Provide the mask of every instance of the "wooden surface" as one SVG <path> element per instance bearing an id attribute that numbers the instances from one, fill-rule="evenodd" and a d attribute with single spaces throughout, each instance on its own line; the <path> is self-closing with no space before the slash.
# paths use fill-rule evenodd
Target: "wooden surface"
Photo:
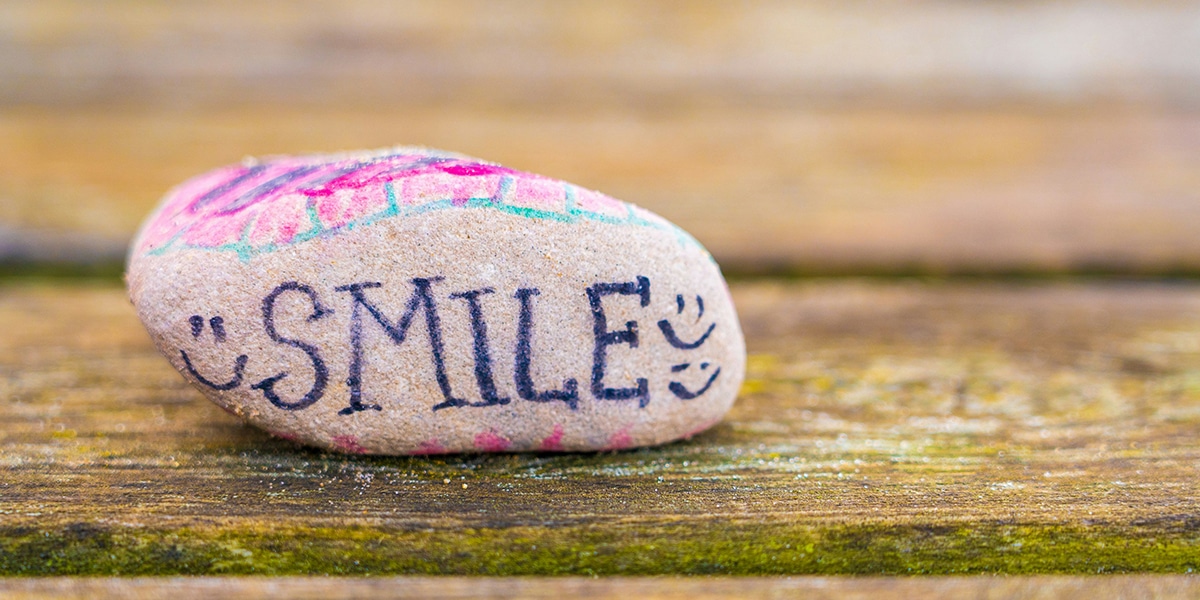
<path id="1" fill-rule="evenodd" d="M 0 114 L 0 259 L 7 225 L 10 256 L 65 260 L 122 259 L 127 239 L 166 189 L 191 176 L 247 155 L 388 146 L 403 141 L 457 150 L 598 189 L 656 211 L 689 230 L 729 269 L 741 273 L 969 272 L 994 273 L 1102 271 L 1124 273 L 1200 272 L 1200 119 L 1188 113 L 1106 109 L 1067 113 L 1017 109 L 902 111 L 729 108 L 657 113 L 558 109 L 486 109 L 450 106 L 299 110 L 259 107 L 210 112 L 150 112 L 111 109 L 74 112 L 16 109 Z"/>
<path id="2" fill-rule="evenodd" d="M 0 6 L 0 268 L 23 262 L 119 262 L 138 223 L 169 187 L 195 174 L 254 155 L 420 144 L 458 151 L 589 186 L 657 211 L 696 235 L 727 268 L 740 273 L 939 273 L 1026 274 L 1094 272 L 1130 274 L 1200 274 L 1200 37 L 1195 34 L 1200 2 L 1083 0 L 1015 2 L 793 2 L 423 1 L 188 2 L 126 1 L 100 5 L 84 0 L 6 0 Z"/>
<path id="3" fill-rule="evenodd" d="M 72 106 L 118 102 L 140 105 L 351 104 L 359 105 L 459 101 L 481 104 L 560 106 L 630 106 L 863 103 L 876 105 L 1015 102 L 1052 105 L 1113 101 L 1195 106 L 1200 97 L 1194 84 L 1200 76 L 1200 39 L 1194 33 L 1200 5 L 1188 0 L 1069 0 L 986 3 L 950 0 L 916 0 L 900 4 L 853 0 L 748 0 L 734 3 L 717 0 L 578 0 L 567 4 L 553 0 L 267 0 L 251 3 L 228 0 L 118 0 L 101 5 L 85 0 L 8 0 L 0 5 L 0 81 L 0 103 Z"/>
<path id="4" fill-rule="evenodd" d="M 1190 578 L 1108 577 L 1111 572 L 1187 574 L 1200 566 L 1200 161 L 1200 3 L 1181 0 L 818 2 L 307 0 L 301 2 L 0 0 L 0 575 L 479 575 L 1106 574 L 1104 578 L 688 579 L 0 579 L 0 596 L 376 595 L 443 596 L 719 596 L 745 592 L 760 596 L 1197 596 Z M 115 280 L 129 237 L 163 192 L 189 176 L 249 155 L 380 147 L 399 143 L 439 146 L 575 182 L 655 210 L 697 235 L 728 271 L 751 349 L 749 378 L 734 412 L 716 428 L 688 442 L 624 453 L 397 458 L 344 457 L 302 449 L 244 426 L 205 401 L 155 355 Z M 14 276 L 107 273 L 109 278 L 42 280 Z M 1137 283 L 1104 282 L 1094 275 L 1134 276 Z"/>
<path id="5" fill-rule="evenodd" d="M 617 578 L 359 578 L 282 578 L 18 579 L 0 580 L 0 594 L 13 600 L 32 600 L 41 598 L 146 600 L 220 597 L 231 600 L 267 597 L 324 600 L 363 598 L 425 598 L 449 600 L 471 598 L 521 598 L 555 600 L 563 598 L 686 600 L 721 598 L 777 599 L 782 598 L 869 600 L 900 598 L 946 599 L 981 598 L 1092 600 L 1097 597 L 1170 600 L 1200 597 L 1200 583 L 1188 576 L 1027 577 L 981 577 L 941 578 L 665 578 L 643 579 Z"/>
<path id="6" fill-rule="evenodd" d="M 161 574 L 184 573 L 563 574 L 1028 573 L 1187 572 L 1200 566 L 1196 430 L 1200 420 L 1200 287 L 1193 285 L 1046 284 L 1014 286 L 833 281 L 804 284 L 746 283 L 733 287 L 751 350 L 749 378 L 734 412 L 718 427 L 687 442 L 624 453 L 386 458 L 340 456 L 303 449 L 244 426 L 200 397 L 151 348 L 118 287 L 10 284 L 0 289 L 0 370 L 3 396 L 0 439 L 0 574 Z"/>

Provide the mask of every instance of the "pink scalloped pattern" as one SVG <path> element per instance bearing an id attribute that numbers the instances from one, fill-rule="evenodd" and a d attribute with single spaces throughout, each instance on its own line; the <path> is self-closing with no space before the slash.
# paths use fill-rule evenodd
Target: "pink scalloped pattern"
<path id="1" fill-rule="evenodd" d="M 184 248 L 236 252 L 243 260 L 318 237 L 323 237 L 390 218 L 406 217 L 437 210 L 491 209 L 526 218 L 573 222 L 585 220 L 674 231 L 683 242 L 696 243 L 688 235 L 656 215 L 593 191 L 582 189 L 569 183 L 437 151 L 409 149 L 386 155 L 352 157 L 323 155 L 278 158 L 220 168 L 187 181 L 173 190 L 143 230 L 137 251 L 159 255 Z"/>

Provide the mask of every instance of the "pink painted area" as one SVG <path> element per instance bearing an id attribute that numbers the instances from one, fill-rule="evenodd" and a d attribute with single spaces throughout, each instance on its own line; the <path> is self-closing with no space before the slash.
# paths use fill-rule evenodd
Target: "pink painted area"
<path id="1" fill-rule="evenodd" d="M 210 248 L 232 245 L 240 240 L 255 216 L 264 215 L 253 227 L 247 240 L 252 246 L 279 245 L 291 242 L 297 234 L 309 230 L 314 226 L 307 212 L 309 197 L 319 201 L 316 207 L 325 228 L 336 228 L 385 209 L 387 202 L 385 183 L 410 171 L 404 167 L 429 156 L 409 154 L 366 160 L 347 158 L 330 161 L 321 156 L 282 158 L 253 165 L 234 165 L 191 179 L 172 191 L 158 215 L 146 227 L 141 248 L 152 249 L 164 246 L 179 234 L 179 241 L 188 246 Z"/>
<path id="2" fill-rule="evenodd" d="M 354 454 L 363 454 L 367 453 L 367 449 L 359 444 L 358 438 L 353 435 L 345 435 L 343 436 L 336 436 L 332 438 L 333 444 L 335 449 L 342 452 Z"/>
<path id="3" fill-rule="evenodd" d="M 457 200 L 460 205 L 470 198 L 491 198 L 498 194 L 503 176 L 498 174 L 483 174 L 479 176 L 458 176 L 439 170 L 431 170 L 405 178 L 401 200 L 402 204 L 413 205 L 425 204 L 430 201 L 447 200 Z"/>
<path id="4" fill-rule="evenodd" d="M 459 161 L 441 164 L 436 166 L 437 169 L 454 176 L 466 176 L 505 175 L 523 175 L 519 172 L 505 167 L 483 163 L 479 163 Z"/>
<path id="5" fill-rule="evenodd" d="M 511 441 L 501 435 L 493 429 L 489 429 L 476 435 L 474 439 L 474 447 L 479 450 L 486 452 L 502 452 L 508 450 L 511 446 Z"/>
<path id="6" fill-rule="evenodd" d="M 431 455 L 448 453 L 448 450 L 435 438 L 421 442 L 417 450 L 410 452 L 411 455 Z"/>
<path id="7" fill-rule="evenodd" d="M 179 210 L 190 208 L 194 201 L 215 189 L 235 179 L 247 170 L 244 165 L 236 164 L 220 168 L 189 179 L 178 186 L 171 193 L 172 201 L 171 205 L 174 209 Z"/>
<path id="8" fill-rule="evenodd" d="M 291 159 L 279 162 L 254 179 L 253 183 L 242 190 L 241 195 L 226 203 L 219 211 L 239 210 L 245 207 L 263 203 L 270 203 L 278 198 L 298 193 L 310 183 L 326 176 L 333 166 L 309 164 L 302 160 Z M 266 184 L 265 188 L 259 187 Z"/>
<path id="9" fill-rule="evenodd" d="M 341 191 L 361 189 L 367 187 L 377 187 L 390 180 L 388 174 L 398 170 L 405 170 L 404 166 L 414 161 L 417 157 L 402 155 L 374 161 L 358 162 L 338 162 L 322 165 L 318 176 L 311 179 L 300 191 L 310 197 L 321 197 L 331 195 Z"/>
<path id="10" fill-rule="evenodd" d="M 351 222 L 381 211 L 387 207 L 387 192 L 383 184 L 373 184 L 357 189 L 342 189 L 329 194 L 313 198 L 316 211 L 322 225 L 328 228 L 336 228 L 344 226 Z"/>
<path id="11" fill-rule="evenodd" d="M 624 218 L 627 213 L 626 204 L 601 193 L 575 187 L 575 206 L 580 209 L 616 218 Z"/>
<path id="12" fill-rule="evenodd" d="M 295 194 L 274 203 L 269 210 L 258 211 L 257 217 L 249 229 L 248 242 L 256 247 L 270 244 L 283 245 L 291 242 L 297 234 L 310 230 L 314 225 L 308 215 L 306 206 L 308 198 Z"/>
<path id="13" fill-rule="evenodd" d="M 230 165 L 190 179 L 181 184 L 171 191 L 160 215 L 161 218 L 170 220 L 181 215 L 193 215 L 192 204 L 199 198 L 213 190 L 235 179 L 247 169 L 240 165 Z"/>
<path id="14" fill-rule="evenodd" d="M 555 424 L 552 433 L 543 439 L 538 450 L 547 451 L 561 451 L 564 449 L 562 443 L 564 435 L 564 430 L 561 424 Z"/>
<path id="15" fill-rule="evenodd" d="M 271 200 L 280 189 L 289 187 L 288 183 L 274 187 L 264 187 L 281 177 L 305 166 L 294 160 L 284 160 L 241 169 L 232 173 L 230 177 L 211 190 L 198 195 L 188 206 L 188 211 L 194 214 L 208 216 L 229 214 L 244 210 L 261 202 Z"/>
<path id="16" fill-rule="evenodd" d="M 566 207 L 566 192 L 564 182 L 530 175 L 513 179 L 511 191 L 503 198 L 504 203 L 516 206 L 551 212 L 564 212 Z"/>
<path id="17" fill-rule="evenodd" d="M 304 194 L 314 199 L 314 205 L 321 223 L 328 228 L 336 228 L 387 209 L 387 184 L 397 178 L 415 172 L 407 167 L 421 157 L 410 155 L 401 155 L 366 163 L 336 164 L 323 168 L 325 175 L 315 180 L 312 186 L 302 190 Z"/>
<path id="18" fill-rule="evenodd" d="M 140 248 L 146 250 L 151 250 L 159 248 L 167 244 L 169 240 L 182 230 L 189 221 L 175 216 L 160 215 L 152 222 L 148 224 L 144 230 Z"/>
<path id="19" fill-rule="evenodd" d="M 201 248 L 236 251 L 246 260 L 260 252 L 271 251 L 313 236 L 299 236 L 307 231 L 319 236 L 384 219 L 426 212 L 394 210 L 392 201 L 402 210 L 433 204 L 429 210 L 450 210 L 467 205 L 470 200 L 493 200 L 508 213 L 534 219 L 550 217 L 569 222 L 566 203 L 568 186 L 573 191 L 576 209 L 613 218 L 619 225 L 628 219 L 628 206 L 612 198 L 561 181 L 431 150 L 403 149 L 392 155 L 322 155 L 272 158 L 259 162 L 227 166 L 189 180 L 170 192 L 156 216 L 144 227 L 138 251 Z M 642 220 L 628 220 L 641 227 L 653 220 L 656 228 L 661 220 L 647 213 Z M 472 209 L 493 206 L 490 202 L 472 205 Z"/>
<path id="20" fill-rule="evenodd" d="M 165 244 L 172 238 L 196 223 L 197 217 L 190 209 L 191 204 L 198 198 L 236 177 L 245 170 L 241 165 L 232 165 L 189 179 L 172 190 L 157 216 L 145 229 L 142 244 L 145 248 L 158 248 Z"/>
<path id="21" fill-rule="evenodd" d="M 629 448 L 634 445 L 633 439 L 629 432 L 632 426 L 628 425 L 616 432 L 609 437 L 608 444 L 601 450 L 619 450 Z"/>
<path id="22" fill-rule="evenodd" d="M 236 243 L 256 215 L 256 211 L 242 211 L 223 215 L 215 215 L 203 220 L 198 221 L 184 232 L 181 240 L 189 245 L 210 248 Z"/>

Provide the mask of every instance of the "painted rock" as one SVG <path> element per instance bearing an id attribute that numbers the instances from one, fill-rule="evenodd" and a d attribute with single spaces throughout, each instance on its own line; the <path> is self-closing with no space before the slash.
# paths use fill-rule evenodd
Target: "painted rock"
<path id="1" fill-rule="evenodd" d="M 172 190 L 143 227 L 131 250 L 126 277 L 131 299 L 158 348 L 183 375 L 215 403 L 256 426 L 296 442 L 352 453 L 413 454 L 494 451 L 566 451 L 614 449 L 657 444 L 691 436 L 717 423 L 733 404 L 745 372 L 744 340 L 727 287 L 713 258 L 690 235 L 650 212 L 572 184 L 441 151 L 404 147 L 372 152 L 252 160 L 203 174 Z"/>

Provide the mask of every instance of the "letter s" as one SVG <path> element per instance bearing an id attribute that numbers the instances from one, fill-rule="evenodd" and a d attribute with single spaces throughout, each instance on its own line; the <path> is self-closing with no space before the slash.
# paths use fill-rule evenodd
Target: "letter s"
<path id="1" fill-rule="evenodd" d="M 265 398 L 275 406 L 284 410 L 302 410 L 314 404 L 323 396 L 328 380 L 328 370 L 316 347 L 301 341 L 282 337 L 277 332 L 274 319 L 275 302 L 284 292 L 295 291 L 306 294 L 312 303 L 314 311 L 306 320 L 311 322 L 332 314 L 332 310 L 323 307 L 320 303 L 316 292 L 309 286 L 292 281 L 280 284 L 262 302 L 264 330 L 273 341 L 302 350 L 311 360 L 314 371 L 314 385 L 304 397 L 294 402 L 285 402 L 274 390 L 274 385 L 288 375 L 286 371 L 267 378 L 249 387 L 262 391 Z"/>

